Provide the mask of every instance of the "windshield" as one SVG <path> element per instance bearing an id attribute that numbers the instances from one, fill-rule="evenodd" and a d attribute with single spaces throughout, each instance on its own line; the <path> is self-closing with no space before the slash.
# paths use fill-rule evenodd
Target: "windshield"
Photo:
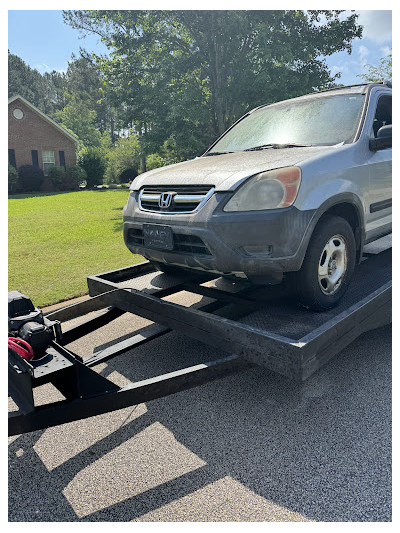
<path id="1" fill-rule="evenodd" d="M 364 98 L 363 94 L 343 94 L 321 96 L 294 101 L 289 101 L 262 108 L 248 115 L 229 131 L 215 144 L 209 154 L 216 152 L 222 153 L 236 151 L 240 151 L 253 148 L 284 147 L 278 145 L 334 145 L 351 139 L 355 134 L 361 114 Z"/>

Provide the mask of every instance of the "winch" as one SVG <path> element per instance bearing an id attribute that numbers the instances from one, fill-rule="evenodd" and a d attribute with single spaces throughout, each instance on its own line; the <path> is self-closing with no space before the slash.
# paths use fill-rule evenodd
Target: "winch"
<path id="1" fill-rule="evenodd" d="M 51 321 L 45 318 L 42 311 L 34 306 L 29 297 L 17 291 L 12 291 L 8 293 L 8 329 L 9 333 L 8 342 L 8 347 L 23 358 L 28 360 L 35 359 L 39 359 L 44 356 L 47 349 L 53 339 L 61 340 L 61 327 L 59 321 Z"/>

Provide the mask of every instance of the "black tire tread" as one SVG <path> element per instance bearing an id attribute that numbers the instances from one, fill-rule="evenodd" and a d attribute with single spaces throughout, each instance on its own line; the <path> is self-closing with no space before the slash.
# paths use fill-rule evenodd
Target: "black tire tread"
<path id="1" fill-rule="evenodd" d="M 322 216 L 314 230 L 301 269 L 294 276 L 294 282 L 297 300 L 300 305 L 316 311 L 322 311 L 327 310 L 335 306 L 343 296 L 347 289 L 350 282 L 354 269 L 356 257 L 356 245 L 353 231 L 349 223 L 342 217 L 327 214 Z M 345 277 L 337 291 L 332 295 L 327 295 L 322 292 L 319 286 L 317 276 L 317 265 L 323 249 L 327 241 L 335 234 L 340 234 L 346 239 L 348 250 L 348 266 Z"/>

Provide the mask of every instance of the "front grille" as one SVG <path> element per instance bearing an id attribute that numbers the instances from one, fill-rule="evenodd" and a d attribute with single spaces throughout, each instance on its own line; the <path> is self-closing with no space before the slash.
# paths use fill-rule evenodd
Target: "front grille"
<path id="1" fill-rule="evenodd" d="M 148 211 L 168 214 L 191 213 L 201 208 L 214 192 L 214 187 L 206 186 L 149 186 L 142 189 L 139 194 L 139 208 L 144 211 Z"/>
<path id="2" fill-rule="evenodd" d="M 178 251 L 188 253 L 204 255 L 211 255 L 211 254 L 204 242 L 199 237 L 191 235 L 178 234 L 174 234 L 174 247 L 175 251 Z"/>
<path id="3" fill-rule="evenodd" d="M 143 231 L 140 229 L 132 229 L 132 228 L 128 230 L 128 240 L 133 244 L 139 245 L 143 246 L 144 242 Z"/>
<path id="4" fill-rule="evenodd" d="M 177 234 L 173 234 L 174 244 L 174 252 L 179 252 L 200 255 L 211 255 L 211 253 L 201 238 L 193 235 Z M 128 241 L 134 245 L 144 246 L 144 238 L 142 229 L 136 229 L 132 228 L 128 230 Z"/>

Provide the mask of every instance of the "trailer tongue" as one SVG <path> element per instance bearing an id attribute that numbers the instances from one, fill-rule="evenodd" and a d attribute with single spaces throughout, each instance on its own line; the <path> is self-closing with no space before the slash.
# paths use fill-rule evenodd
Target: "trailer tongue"
<path id="1" fill-rule="evenodd" d="M 149 262 L 88 277 L 90 299 L 44 315 L 27 298 L 13 290 L 9 310 L 9 330 L 14 344 L 9 345 L 9 391 L 19 410 L 9 414 L 9 435 L 21 434 L 112 411 L 172 394 L 256 365 L 261 365 L 295 380 L 304 380 L 364 332 L 391 322 L 391 246 L 384 238 L 365 249 L 366 259 L 357 267 L 351 287 L 339 306 L 327 312 L 318 313 L 299 308 L 290 299 L 290 291 L 283 286 L 255 287 L 245 282 L 235 282 L 206 274 L 200 276 L 188 273 L 172 276 L 155 271 Z M 98 364 L 166 334 L 172 329 L 220 349 L 226 355 L 218 359 L 119 387 L 90 368 Z M 125 313 L 131 313 L 151 320 L 153 324 L 114 341 L 111 346 L 83 357 L 72 352 L 67 345 L 119 317 Z M 45 405 L 35 406 L 33 388 L 51 382 L 66 399 Z M 171 301 L 173 297 L 181 293 L 201 296 L 201 302 L 190 307 Z M 33 357 L 23 355 L 22 344 L 30 340 L 35 346 Z M 78 324 L 68 328 L 68 322 L 79 317 Z"/>

